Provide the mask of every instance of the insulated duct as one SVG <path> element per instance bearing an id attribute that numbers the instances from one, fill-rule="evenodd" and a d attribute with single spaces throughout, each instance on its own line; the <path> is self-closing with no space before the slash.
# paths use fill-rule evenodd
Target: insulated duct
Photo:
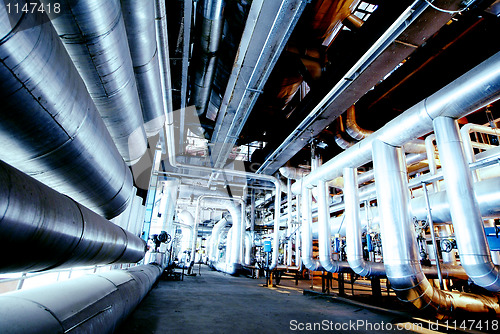
<path id="1" fill-rule="evenodd" d="M 500 52 L 499 52 L 429 97 L 418 103 L 388 123 L 372 135 L 339 154 L 314 171 L 303 179 L 303 183 L 308 187 L 316 185 L 318 180 L 329 181 L 341 175 L 343 168 L 348 167 L 356 168 L 371 161 L 371 145 L 373 141 L 379 139 L 393 146 L 401 146 L 411 140 L 422 136 L 432 131 L 432 120 L 440 116 L 459 118 L 463 117 L 482 107 L 495 101 L 500 97 Z M 292 186 L 292 192 L 297 193 L 301 192 L 300 188 Z"/>
<path id="2" fill-rule="evenodd" d="M 67 267 L 121 262 L 125 263 L 136 262 L 142 259 L 145 253 L 145 245 L 144 241 L 105 219 L 68 197 L 57 192 L 10 166 L 0 161 L 0 253 L 5 255 L 2 260 L 0 267 L 0 272 L 47 270 L 57 267 Z"/>
<path id="3" fill-rule="evenodd" d="M 80 76 L 51 24 L 47 24 L 44 14 L 37 12 L 27 15 L 8 15 L 4 6 L 0 6 L 0 98 L 2 102 L 2 111 L 0 115 L 0 145 L 6 149 L 0 150 L 0 159 L 30 175 L 52 188 L 70 197 L 106 218 L 112 218 L 124 211 L 130 201 L 132 190 L 132 176 L 117 150 Z"/>
<path id="4" fill-rule="evenodd" d="M 43 333 L 112 333 L 116 331 L 121 323 L 136 307 L 151 289 L 162 272 L 162 268 L 157 265 L 150 264 L 130 268 L 125 270 L 116 270 L 98 274 L 88 275 L 78 278 L 28 290 L 23 290 L 4 294 L 0 296 L 0 327 L 4 333 L 18 334 Z"/>
<path id="5" fill-rule="evenodd" d="M 127 37 L 119 0 L 40 0 L 44 5 L 53 7 L 55 3 L 60 4 L 60 13 L 52 12 L 48 13 L 52 23 L 85 83 L 90 94 L 120 153 L 127 164 L 131 165 L 138 161 L 147 149 L 147 142 L 143 124 L 140 101 L 137 90 Z"/>
<path id="6" fill-rule="evenodd" d="M 163 127 L 165 122 L 165 115 L 163 111 L 161 87 L 155 24 L 155 5 L 153 1 L 121 0 L 123 16 L 125 24 L 135 76 L 137 84 L 137 88 L 142 108 L 142 114 L 144 122 L 144 127 L 147 137 L 155 136 Z"/>
<path id="7" fill-rule="evenodd" d="M 415 232 L 409 210 L 409 200 L 408 179 L 403 150 L 376 139 L 373 143 L 373 158 L 378 200 L 381 217 L 381 227 L 383 258 L 387 276 L 398 297 L 402 300 L 411 302 L 419 309 L 430 307 L 443 317 L 453 312 L 488 312 L 500 314 L 500 307 L 498 297 L 492 297 L 444 291 L 430 284 L 425 275 L 420 264 Z"/>
<path id="8" fill-rule="evenodd" d="M 194 79 L 192 91 L 192 104 L 195 105 L 198 116 L 206 115 L 207 108 L 210 98 L 212 82 L 215 74 L 215 68 L 223 26 L 223 20 L 224 0 L 203 0 L 197 4 L 197 18 L 200 22 L 197 23 L 196 40 L 193 56 L 192 64 L 194 75 Z"/>
<path id="9" fill-rule="evenodd" d="M 218 260 L 218 248 L 219 238 L 224 228 L 228 223 L 226 219 L 224 218 L 218 222 L 214 225 L 211 236 L 209 246 L 210 253 L 209 256 L 209 264 L 213 266 Z"/>

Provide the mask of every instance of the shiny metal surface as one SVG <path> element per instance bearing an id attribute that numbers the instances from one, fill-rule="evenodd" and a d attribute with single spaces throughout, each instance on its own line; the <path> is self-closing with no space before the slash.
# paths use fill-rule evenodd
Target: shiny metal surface
<path id="1" fill-rule="evenodd" d="M 0 319 L 0 328 L 7 333 L 113 333 L 119 325 L 135 308 L 146 295 L 160 275 L 163 269 L 159 266 L 150 264 L 134 267 L 124 270 L 117 270 L 99 274 L 88 275 L 75 279 L 27 290 L 23 290 L 0 295 L 0 308 L 2 315 Z"/>
<path id="2" fill-rule="evenodd" d="M 0 96 L 2 103 L 2 111 L 0 115 L 0 146 L 7 148 L 0 151 L 0 159 L 30 175 L 54 189 L 72 198 L 107 218 L 112 218 L 124 211 L 129 202 L 132 185 L 132 176 L 117 150 L 81 78 L 52 26 L 48 24 L 42 24 L 43 15 L 39 14 L 22 16 L 15 30 L 11 32 L 5 8 L 1 6 L 0 11 Z"/>
<path id="3" fill-rule="evenodd" d="M 0 251 L 4 254 L 10 254 L 1 261 L 0 272 L 8 272 L 45 270 L 57 267 L 67 267 L 121 262 L 125 263 L 136 262 L 143 258 L 145 251 L 145 244 L 142 240 L 67 197 L 49 188 L 41 183 L 4 163 L 0 161 Z"/>
<path id="4" fill-rule="evenodd" d="M 144 127 L 147 137 L 155 136 L 165 124 L 165 114 L 163 111 L 161 86 L 155 24 L 155 5 L 153 1 L 122 0 L 121 2 L 123 15 L 135 76 L 137 87 L 142 109 L 142 115 L 144 122 Z"/>
<path id="5" fill-rule="evenodd" d="M 236 58 L 231 70 L 231 74 L 223 96 L 211 141 L 214 145 L 212 153 L 215 168 L 222 168 L 225 164 L 240 134 L 247 119 L 263 89 L 265 83 L 276 63 L 295 26 L 306 6 L 307 0 L 253 0 L 251 5 L 238 49 Z"/>
<path id="6" fill-rule="evenodd" d="M 377 188 L 378 201 L 381 218 L 382 248 L 387 277 L 390 281 L 393 288 L 400 299 L 413 303 L 419 309 L 430 307 L 443 317 L 457 310 L 464 312 L 486 312 L 499 313 L 500 309 L 497 297 L 491 297 L 443 291 L 430 284 L 423 272 L 419 259 L 415 230 L 408 210 L 409 194 L 407 190 L 407 177 L 403 151 L 399 148 L 394 147 L 376 139 L 373 143 L 373 158 Z"/>
<path id="7" fill-rule="evenodd" d="M 362 231 L 360 215 L 357 173 L 357 169 L 351 168 L 345 168 L 343 172 L 344 180 L 344 197 L 345 209 L 344 216 L 346 228 L 346 248 L 347 260 L 352 270 L 358 275 L 365 276 L 377 275 L 378 276 L 385 275 L 385 269 L 383 263 L 365 261 L 363 257 Z"/>
<path id="8" fill-rule="evenodd" d="M 192 63 L 194 74 L 194 81 L 192 85 L 192 89 L 191 104 L 194 104 L 198 115 L 202 115 L 206 113 L 210 97 L 212 82 L 214 77 L 217 58 L 222 31 L 224 24 L 223 18 L 224 0 L 204 0 L 198 3 L 197 8 L 198 13 L 197 18 L 199 20 L 195 42 L 195 47 L 193 51 L 193 56 Z"/>
<path id="9" fill-rule="evenodd" d="M 301 244 L 302 248 L 301 251 L 301 259 L 304 266 L 308 269 L 314 271 L 323 270 L 320 261 L 313 258 L 313 251 L 312 226 L 312 215 L 311 204 L 312 200 L 311 193 L 311 189 L 303 187 L 303 192 L 301 195 L 301 206 L 302 216 L 301 237 L 302 237 Z"/>
<path id="10" fill-rule="evenodd" d="M 394 146 L 400 146 L 411 140 L 422 136 L 432 131 L 432 120 L 440 116 L 446 116 L 460 118 L 500 98 L 500 52 L 499 52 L 429 97 L 415 105 L 388 123 L 369 137 L 331 159 L 302 180 L 309 187 L 316 185 L 319 179 L 329 181 L 341 175 L 343 167 L 359 167 L 371 161 L 371 143 L 378 139 Z M 298 191 L 292 188 L 295 194 Z"/>
<path id="11" fill-rule="evenodd" d="M 209 250 L 210 248 L 209 262 L 213 267 L 218 260 L 218 252 L 219 238 L 221 234 L 222 231 L 228 223 L 226 219 L 224 218 L 215 224 L 213 229 L 212 230 L 212 234 L 210 239 Z"/>
<path id="12" fill-rule="evenodd" d="M 465 157 L 458 125 L 455 119 L 448 117 L 438 117 L 433 121 L 446 187 L 446 193 L 450 208 L 451 216 L 456 238 L 457 246 L 462 265 L 474 283 L 491 291 L 500 292 L 500 267 L 493 265 L 485 233 L 483 220 L 477 198 L 474 193 L 472 175 Z"/>
<path id="13" fill-rule="evenodd" d="M 90 94 L 120 153 L 127 164 L 135 164 L 147 149 L 147 142 L 143 124 L 141 108 L 122 14 L 119 0 L 100 1 L 96 0 L 41 0 L 45 4 L 60 3 L 61 10 L 60 14 L 53 13 L 49 14 L 52 23 L 85 83 Z"/>
<path id="14" fill-rule="evenodd" d="M 330 215 L 327 202 L 327 192 L 326 183 L 321 180 L 318 184 L 318 199 L 317 197 L 318 205 L 318 235 L 319 259 L 323 270 L 334 273 L 340 272 L 341 270 L 349 267 L 347 263 L 343 261 L 337 261 L 333 259 L 330 226 L 329 228 Z M 311 241 L 312 243 L 312 236 Z"/>

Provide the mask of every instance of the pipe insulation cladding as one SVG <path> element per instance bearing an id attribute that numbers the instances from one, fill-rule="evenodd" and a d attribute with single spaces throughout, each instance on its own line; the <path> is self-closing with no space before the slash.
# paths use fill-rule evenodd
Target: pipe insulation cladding
<path id="1" fill-rule="evenodd" d="M 146 134 L 144 128 L 141 108 L 124 21 L 121 10 L 120 0 L 40 0 L 44 5 L 53 7 L 56 3 L 60 4 L 60 13 L 51 12 L 47 13 L 53 25 L 80 74 L 120 153 L 127 164 L 132 165 L 138 161 L 147 149 Z"/>
<path id="2" fill-rule="evenodd" d="M 163 104 L 160 77 L 160 69 L 156 37 L 155 20 L 155 5 L 153 1 L 121 0 L 123 14 L 133 65 L 139 95 L 142 108 L 142 112 L 144 123 L 144 127 L 147 137 L 155 136 L 162 129 L 166 119 L 163 109 Z"/>
<path id="3" fill-rule="evenodd" d="M 133 186 L 132 175 L 120 155 L 79 74 L 52 25 L 48 23 L 46 15 L 38 12 L 31 14 L 8 14 L 5 6 L 0 6 L 0 97 L 2 104 L 0 119 L 0 159 L 58 191 L 70 197 L 99 214 L 111 219 L 124 211 L 130 201 Z"/>
<path id="4" fill-rule="evenodd" d="M 70 198 L 55 191 L 27 175 L 0 161 L 0 252 L 3 256 L 0 265 L 0 273 L 46 270 L 58 267 L 67 267 L 114 263 L 127 263 L 136 262 L 142 259 L 145 253 L 146 245 L 144 241 L 118 226 L 108 221 Z"/>
<path id="5" fill-rule="evenodd" d="M 99 274 L 87 275 L 82 277 L 37 288 L 7 293 L 0 296 L 0 327 L 3 333 L 73 333 L 114 333 L 122 321 L 129 315 L 148 293 L 162 272 L 161 266 L 150 264 L 133 267 L 125 270 L 115 270 Z"/>

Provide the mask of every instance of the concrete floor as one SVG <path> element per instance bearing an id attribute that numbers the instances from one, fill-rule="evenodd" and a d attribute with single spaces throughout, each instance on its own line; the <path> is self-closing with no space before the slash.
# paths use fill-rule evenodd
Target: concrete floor
<path id="1" fill-rule="evenodd" d="M 310 333 L 330 331 L 341 333 L 405 332 L 434 333 L 427 322 L 418 324 L 415 319 L 399 314 L 391 314 L 340 301 L 329 297 L 306 295 L 292 284 L 271 288 L 264 287 L 265 280 L 242 277 L 235 277 L 211 270 L 205 266 L 201 266 L 201 274 L 193 277 L 185 276 L 183 281 L 172 281 L 160 280 L 158 284 L 149 294 L 129 318 L 125 321 L 117 332 L 122 334 L 141 333 L 272 333 L 305 332 Z M 409 332 L 400 330 L 396 326 L 410 328 Z"/>

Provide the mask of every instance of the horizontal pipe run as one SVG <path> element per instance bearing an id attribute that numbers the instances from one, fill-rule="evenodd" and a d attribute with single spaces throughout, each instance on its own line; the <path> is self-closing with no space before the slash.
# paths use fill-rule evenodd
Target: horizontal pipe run
<path id="1" fill-rule="evenodd" d="M 0 159 L 56 190 L 74 199 L 85 206 L 109 219 L 117 216 L 126 209 L 130 202 L 133 183 L 132 176 L 116 147 L 89 93 L 76 68 L 51 24 L 45 24 L 46 15 L 38 12 L 18 16 L 13 30 L 5 6 L 0 6 L 0 98 L 2 102 L 2 112 L 0 112 L 0 145 L 6 149 L 0 150 Z"/>
<path id="2" fill-rule="evenodd" d="M 163 112 L 162 97 L 160 78 L 160 68 L 159 66 L 155 24 L 155 6 L 154 1 L 121 0 L 122 9 L 133 66 L 138 91 L 142 109 L 142 115 L 144 122 L 144 127 L 147 137 L 155 136 L 163 127 L 166 118 Z"/>
<path id="3" fill-rule="evenodd" d="M 58 267 L 66 267 L 113 263 L 125 263 L 136 262 L 142 259 L 145 253 L 145 245 L 144 241 L 118 226 L 110 222 L 68 197 L 57 192 L 10 166 L 0 161 L 0 254 L 10 254 L 4 257 L 0 266 L 0 272 L 6 272 L 46 270 Z"/>
<path id="4" fill-rule="evenodd" d="M 113 333 L 148 293 L 162 272 L 162 267 L 150 264 L 130 268 L 125 270 L 116 270 L 99 274 L 87 275 L 82 277 L 37 288 L 7 293 L 0 296 L 0 326 L 2 332 L 15 334 L 42 333 Z"/>
<path id="5" fill-rule="evenodd" d="M 381 140 L 395 147 L 401 146 L 409 141 L 427 134 L 433 130 L 432 120 L 440 116 L 446 116 L 458 119 L 467 115 L 482 107 L 492 103 L 500 98 L 500 52 L 494 55 L 440 90 L 412 107 L 391 121 L 367 138 L 361 141 L 333 158 L 311 173 L 303 179 L 303 183 L 309 188 L 315 186 L 320 179 L 327 182 L 341 175 L 343 168 L 348 167 L 357 168 L 371 161 L 371 145 L 376 140 Z M 296 187 L 291 189 L 295 194 L 301 191 Z"/>
<path id="6" fill-rule="evenodd" d="M 46 6 L 60 4 L 60 13 L 46 11 L 52 23 L 80 74 L 118 150 L 127 164 L 132 165 L 138 161 L 147 150 L 147 142 L 144 128 L 140 102 L 121 8 L 120 0 L 80 0 L 76 1 L 68 0 L 40 0 Z"/>

